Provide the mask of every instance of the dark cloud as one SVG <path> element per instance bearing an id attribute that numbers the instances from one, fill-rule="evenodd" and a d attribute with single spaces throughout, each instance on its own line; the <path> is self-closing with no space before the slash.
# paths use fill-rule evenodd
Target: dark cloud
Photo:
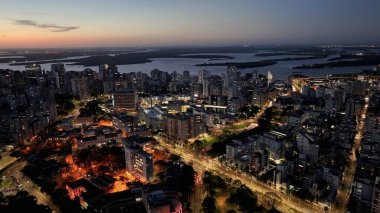
<path id="1" fill-rule="evenodd" d="M 61 26 L 53 24 L 39 24 L 34 21 L 30 20 L 14 20 L 14 24 L 18 25 L 33 26 L 39 28 L 48 29 L 53 32 L 65 32 L 78 29 L 80 27 L 72 26 Z"/>

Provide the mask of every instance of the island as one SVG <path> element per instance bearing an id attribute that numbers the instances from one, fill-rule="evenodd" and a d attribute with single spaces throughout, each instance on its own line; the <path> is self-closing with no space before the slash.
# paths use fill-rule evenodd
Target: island
<path id="1" fill-rule="evenodd" d="M 265 61 L 247 62 L 235 62 L 217 63 L 209 63 L 197 64 L 194 66 L 230 66 L 234 66 L 238 68 L 251 68 L 258 67 L 269 66 L 273 65 L 277 63 L 276 61 L 271 61 L 267 60 L 269 61 Z"/>
<path id="2" fill-rule="evenodd" d="M 292 68 L 294 69 L 304 69 L 319 68 L 336 67 L 340 67 L 359 66 L 368 66 L 379 65 L 380 63 L 380 55 L 367 55 L 365 56 L 358 56 L 358 59 L 356 60 L 343 61 L 343 60 L 329 62 L 327 63 L 314 64 L 310 65 L 305 64 L 298 66 Z"/>

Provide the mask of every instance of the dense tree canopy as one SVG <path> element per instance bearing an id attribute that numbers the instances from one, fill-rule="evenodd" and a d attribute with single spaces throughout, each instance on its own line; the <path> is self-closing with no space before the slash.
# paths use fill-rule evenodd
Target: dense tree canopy
<path id="1" fill-rule="evenodd" d="M 216 211 L 215 198 L 210 196 L 207 196 L 203 201 L 202 203 L 202 207 L 205 213 L 214 213 Z"/>
<path id="2" fill-rule="evenodd" d="M 84 107 L 80 109 L 80 116 L 84 116 L 99 115 L 103 115 L 104 113 L 104 112 L 99 105 L 100 103 L 100 102 L 96 100 L 93 100 L 89 102 Z"/>
<path id="3" fill-rule="evenodd" d="M 230 196 L 227 200 L 227 202 L 234 204 L 237 204 L 243 212 L 253 212 L 257 207 L 257 197 L 250 189 L 245 186 L 241 186 L 234 192 L 232 192 Z"/>
<path id="4" fill-rule="evenodd" d="M 31 212 L 46 213 L 50 213 L 51 209 L 47 206 L 38 204 L 37 199 L 33 196 L 29 195 L 28 192 L 24 191 L 18 191 L 16 195 L 8 196 L 4 197 L 2 193 L 0 193 L 0 212 L 5 213 Z"/>
<path id="5" fill-rule="evenodd" d="M 66 115 L 72 110 L 76 107 L 75 106 L 72 102 L 72 100 L 75 98 L 72 96 L 61 94 L 56 94 L 55 97 L 57 105 L 57 111 L 58 115 Z"/>

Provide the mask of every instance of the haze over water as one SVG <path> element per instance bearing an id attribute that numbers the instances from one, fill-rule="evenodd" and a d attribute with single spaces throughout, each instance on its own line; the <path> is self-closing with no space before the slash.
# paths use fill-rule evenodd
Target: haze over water
<path id="1" fill-rule="evenodd" d="M 209 74 L 220 74 L 226 72 L 226 66 L 204 66 L 206 67 L 195 66 L 196 64 L 209 63 L 209 59 L 179 58 L 154 58 L 152 62 L 139 64 L 117 65 L 118 69 L 121 73 L 136 72 L 142 71 L 144 73 L 150 74 L 150 71 L 156 68 L 170 73 L 174 71 L 181 73 L 185 70 L 190 71 L 195 76 L 200 69 L 205 69 L 211 72 Z M 297 70 L 292 68 L 299 65 L 321 63 L 325 62 L 329 59 L 338 56 L 336 55 L 332 55 L 327 58 L 322 58 L 301 60 L 281 61 L 274 65 L 254 68 L 240 69 L 242 73 L 252 73 L 256 71 L 260 74 L 265 74 L 269 70 L 273 72 L 277 79 L 285 79 L 294 72 L 301 72 L 306 75 L 311 76 L 323 76 L 334 73 L 338 74 L 343 73 L 348 73 L 359 72 L 365 69 L 373 69 L 373 66 L 347 67 L 342 67 L 319 69 L 305 69 Z M 296 58 L 301 56 L 291 56 L 283 55 L 279 56 L 263 57 L 255 56 L 255 53 L 217 53 L 217 55 L 223 55 L 236 57 L 233 59 L 228 59 L 216 60 L 212 63 L 231 62 L 244 62 L 264 60 L 269 59 Z M 98 66 L 93 66 L 86 67 L 79 65 L 73 65 L 69 62 L 64 62 L 67 71 L 82 71 L 86 68 L 89 68 L 98 71 Z M 10 65 L 7 63 L 0 63 L 0 69 L 25 70 L 25 65 Z M 42 69 L 49 71 L 52 63 L 43 63 L 41 65 Z M 198 56 L 203 54 L 194 54 Z M 74 59 L 79 57 L 70 57 Z"/>

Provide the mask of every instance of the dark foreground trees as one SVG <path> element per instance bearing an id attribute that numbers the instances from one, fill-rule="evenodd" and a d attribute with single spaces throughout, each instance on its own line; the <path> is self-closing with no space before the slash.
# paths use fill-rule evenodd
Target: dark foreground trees
<path id="1" fill-rule="evenodd" d="M 0 192 L 0 212 L 3 213 L 30 212 L 47 213 L 48 213 L 52 212 L 50 208 L 47 206 L 38 204 L 37 201 L 36 197 L 29 195 L 28 192 L 24 191 L 20 191 L 15 195 L 9 196 L 3 196 L 2 192 L 1 194 Z"/>
<path id="2" fill-rule="evenodd" d="M 242 211 L 243 212 L 253 212 L 258 209 L 257 202 L 257 197 L 250 189 L 243 185 L 236 189 L 236 191 L 231 193 L 230 197 L 226 201 L 232 204 L 237 204 Z"/>
<path id="3" fill-rule="evenodd" d="M 206 213 L 214 213 L 216 211 L 216 207 L 215 202 L 216 202 L 215 198 L 211 196 L 208 196 L 203 200 L 202 205 L 203 211 Z"/>

